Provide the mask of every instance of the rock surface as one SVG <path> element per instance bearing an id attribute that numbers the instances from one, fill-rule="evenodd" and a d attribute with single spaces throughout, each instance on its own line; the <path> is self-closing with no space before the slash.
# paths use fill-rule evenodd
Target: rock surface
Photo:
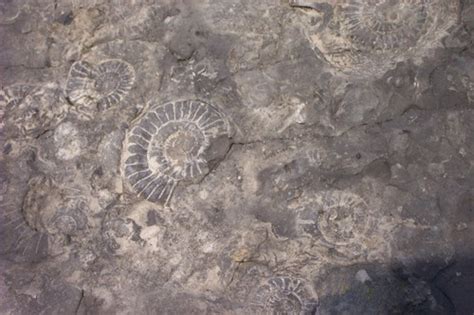
<path id="1" fill-rule="evenodd" d="M 0 240 L 0 314 L 472 314 L 474 287 L 474 124 L 474 3 L 468 0 L 208 0 L 204 1 L 178 0 L 8 0 L 0 2 Z"/>

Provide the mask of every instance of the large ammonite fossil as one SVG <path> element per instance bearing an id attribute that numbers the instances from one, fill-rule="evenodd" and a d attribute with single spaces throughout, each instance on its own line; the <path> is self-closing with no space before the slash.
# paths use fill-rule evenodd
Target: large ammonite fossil
<path id="1" fill-rule="evenodd" d="M 376 74 L 385 71 L 396 62 L 405 60 L 412 57 L 421 57 L 431 48 L 437 46 L 442 38 L 447 35 L 446 31 L 458 21 L 459 9 L 459 0 L 313 0 L 290 0 L 290 4 L 295 7 L 313 8 L 323 13 L 325 17 L 325 25 L 316 29 L 302 19 L 306 34 L 316 50 L 320 51 L 331 64 L 346 72 L 354 70 L 361 73 Z"/>
<path id="2" fill-rule="evenodd" d="M 303 315 L 316 314 L 318 303 L 317 296 L 306 285 L 302 280 L 288 277 L 275 277 L 267 280 L 258 290 L 253 305 L 265 314 L 294 314 Z"/>
<path id="3" fill-rule="evenodd" d="M 133 66 L 126 62 L 118 59 L 111 59 L 100 62 L 97 66 L 85 61 L 80 61 L 76 62 L 71 66 L 67 80 L 65 92 L 71 102 L 80 106 L 84 106 L 89 107 L 95 105 L 100 109 L 106 109 L 120 103 L 127 95 L 131 89 L 135 81 L 135 72 Z"/>
<path id="4" fill-rule="evenodd" d="M 193 100 L 186 100 L 163 104 L 151 104 L 149 109 L 135 124 L 128 133 L 124 151 L 124 157 L 123 174 L 133 190 L 151 202 L 168 201 L 177 183 L 181 181 L 195 182 L 209 172 L 208 162 L 214 158 L 210 156 L 209 150 L 214 144 L 225 145 L 225 141 L 215 141 L 219 138 L 230 138 L 228 121 L 218 109 L 201 101 Z"/>

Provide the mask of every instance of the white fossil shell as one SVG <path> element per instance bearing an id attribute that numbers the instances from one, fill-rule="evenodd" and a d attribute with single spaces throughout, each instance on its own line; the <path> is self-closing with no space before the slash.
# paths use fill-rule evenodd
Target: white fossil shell
<path id="1" fill-rule="evenodd" d="M 61 102 L 61 93 L 55 84 L 36 85 L 22 84 L 8 86 L 0 91 L 0 117 L 2 117 L 0 124 L 0 129 L 6 127 L 17 135 L 32 137 L 36 136 L 48 129 L 53 127 L 64 118 L 66 111 L 65 107 Z"/>
<path id="2" fill-rule="evenodd" d="M 382 74 L 397 62 L 425 56 L 430 49 L 439 45 L 442 38 L 447 35 L 447 30 L 458 22 L 460 2 L 457 0 L 335 0 L 330 2 L 332 7 L 329 26 L 322 31 L 316 30 L 303 18 L 301 22 L 308 38 L 318 52 L 322 53 L 325 59 L 334 66 L 345 72 L 357 72 L 361 74 Z"/>
<path id="3" fill-rule="evenodd" d="M 168 103 L 163 105 L 152 105 L 146 114 L 131 128 L 127 139 L 123 173 L 132 188 L 148 200 L 155 202 L 168 200 L 177 182 L 184 180 L 193 180 L 208 172 L 207 162 L 205 158 L 205 152 L 215 138 L 229 135 L 229 127 L 224 115 L 216 108 L 201 101 L 187 100 Z"/>
<path id="4" fill-rule="evenodd" d="M 71 102 L 75 104 L 89 107 L 95 105 L 100 109 L 106 109 L 118 104 L 127 96 L 135 81 L 135 72 L 133 66 L 126 62 L 118 59 L 112 59 L 103 61 L 97 65 L 84 61 L 77 61 L 71 66 L 67 80 L 65 92 Z"/>

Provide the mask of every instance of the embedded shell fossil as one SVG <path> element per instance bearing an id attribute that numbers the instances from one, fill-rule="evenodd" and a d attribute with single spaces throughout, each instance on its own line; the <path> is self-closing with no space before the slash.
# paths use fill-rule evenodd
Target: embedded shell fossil
<path id="1" fill-rule="evenodd" d="M 194 181 L 198 179 L 209 171 L 205 155 L 206 151 L 211 145 L 213 140 L 221 136 L 229 137 L 229 125 L 223 114 L 213 106 L 197 100 L 186 100 L 162 104 L 151 104 L 150 108 L 136 123 L 129 131 L 124 150 L 125 154 L 123 166 L 123 174 L 133 190 L 151 202 L 168 201 L 178 181 Z"/>
<path id="2" fill-rule="evenodd" d="M 315 50 L 321 53 L 324 58 L 333 66 L 343 72 L 356 72 L 362 75 L 380 75 L 390 68 L 397 62 L 413 58 L 422 58 L 433 48 L 439 45 L 442 38 L 447 35 L 447 30 L 458 22 L 459 8 L 459 0 L 349 0 L 315 1 L 319 6 L 308 5 L 308 1 L 300 0 L 294 0 L 289 3 L 296 7 L 308 7 L 319 8 L 322 2 L 331 8 L 329 20 L 324 30 L 316 29 L 304 19 L 300 20 L 307 37 Z M 329 13 L 321 11 L 326 15 Z"/>
<path id="3" fill-rule="evenodd" d="M 255 299 L 255 305 L 263 310 L 267 313 L 276 314 L 297 314 L 304 315 L 315 314 L 318 304 L 317 296 L 308 289 L 302 280 L 288 277 L 274 277 L 267 280 L 265 284 L 258 289 Z"/>
<path id="4" fill-rule="evenodd" d="M 352 244 L 370 233 L 371 221 L 368 207 L 365 201 L 355 193 L 335 190 L 333 191 L 325 191 L 318 194 L 313 201 L 298 211 L 298 224 L 303 231 L 313 236 L 321 236 L 324 241 L 332 245 L 339 246 L 344 246 Z"/>
<path id="5" fill-rule="evenodd" d="M 12 131 L 16 136 L 29 137 L 34 137 L 40 134 L 44 131 L 58 124 L 64 117 L 66 111 L 61 101 L 61 94 L 56 85 L 51 83 L 41 85 L 20 84 L 8 86 L 0 91 L 0 117 L 2 117 L 0 124 L 0 129 L 5 128 Z"/>
<path id="6" fill-rule="evenodd" d="M 123 60 L 115 59 L 103 60 L 97 66 L 85 61 L 78 61 L 72 64 L 67 80 L 65 92 L 71 102 L 81 106 L 91 107 L 95 104 L 100 109 L 106 109 L 118 104 L 127 96 L 135 81 L 135 72 L 133 66 Z"/>

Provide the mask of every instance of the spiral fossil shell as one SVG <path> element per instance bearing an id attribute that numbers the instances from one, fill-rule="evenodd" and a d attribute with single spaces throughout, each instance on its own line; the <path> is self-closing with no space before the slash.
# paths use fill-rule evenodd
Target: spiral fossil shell
<path id="1" fill-rule="evenodd" d="M 6 128 L 12 135 L 26 137 L 33 137 L 37 136 L 46 130 L 58 124 L 65 117 L 65 109 L 61 101 L 61 95 L 60 91 L 55 84 L 48 84 L 42 85 L 18 84 L 6 87 L 0 91 L 0 118 L 2 118 L 0 122 L 0 129 Z"/>
<path id="2" fill-rule="evenodd" d="M 223 114 L 213 106 L 197 100 L 186 100 L 184 101 L 171 102 L 163 105 L 157 104 L 151 105 L 149 109 L 145 114 L 131 129 L 128 135 L 125 151 L 126 155 L 123 173 L 133 190 L 148 200 L 155 202 L 169 200 L 175 186 L 180 181 L 194 181 L 209 172 L 206 157 L 206 151 L 211 145 L 214 139 L 222 136 L 229 137 L 229 128 L 228 123 Z"/>
<path id="3" fill-rule="evenodd" d="M 367 204 L 361 197 L 354 193 L 345 191 L 333 190 L 319 193 L 312 202 L 298 211 L 298 223 L 304 232 L 314 237 L 320 237 L 329 244 L 336 246 L 346 246 L 357 243 L 360 239 L 368 236 L 372 225 L 372 221 Z"/>
<path id="4" fill-rule="evenodd" d="M 111 59 L 100 62 L 97 66 L 85 61 L 77 61 L 71 66 L 68 77 L 65 92 L 71 102 L 78 105 L 89 107 L 96 104 L 99 109 L 106 109 L 118 104 L 127 96 L 135 81 L 135 72 L 133 66 L 123 60 L 115 59 Z"/>
<path id="5" fill-rule="evenodd" d="M 344 72 L 357 72 L 361 74 L 382 74 L 397 62 L 425 56 L 430 49 L 437 46 L 450 28 L 457 23 L 460 5 L 458 0 L 336 0 L 329 1 L 331 14 L 324 13 L 328 19 L 327 28 L 315 30 L 308 21 L 302 20 L 303 27 L 310 42 L 315 50 L 322 53 L 325 59 L 335 67 Z M 304 1 L 294 0 L 298 3 L 307 3 Z"/>

